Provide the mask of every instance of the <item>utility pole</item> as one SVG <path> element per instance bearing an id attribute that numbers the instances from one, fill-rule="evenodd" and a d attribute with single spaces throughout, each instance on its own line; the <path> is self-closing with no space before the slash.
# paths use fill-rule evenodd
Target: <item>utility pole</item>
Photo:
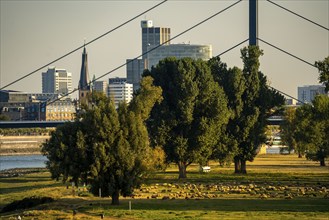
<path id="1" fill-rule="evenodd" d="M 258 35 L 258 0 L 249 0 L 249 45 L 258 45 L 258 39 L 257 41 Z"/>

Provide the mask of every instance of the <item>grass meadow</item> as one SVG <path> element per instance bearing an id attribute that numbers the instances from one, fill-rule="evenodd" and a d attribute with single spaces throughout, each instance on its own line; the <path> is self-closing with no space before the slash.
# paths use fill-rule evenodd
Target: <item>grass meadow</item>
<path id="1" fill-rule="evenodd" d="M 308 161 L 304 158 L 299 158 L 295 155 L 258 155 L 253 162 L 247 164 L 248 175 L 234 175 L 234 166 L 228 167 L 220 167 L 216 161 L 210 162 L 211 172 L 207 173 L 199 173 L 199 168 L 197 164 L 192 164 L 188 169 L 188 178 L 184 180 L 178 180 L 178 171 L 176 166 L 171 166 L 164 172 L 157 172 L 150 175 L 140 189 L 136 189 L 133 196 L 125 198 L 121 197 L 119 206 L 111 206 L 111 198 L 101 198 L 93 196 L 82 185 L 78 189 L 50 179 L 50 174 L 45 169 L 20 176 L 12 177 L 0 177 L 0 184 L 1 195 L 0 204 L 0 210 L 11 202 L 34 196 L 45 197 L 52 197 L 54 201 L 26 209 L 18 209 L 14 211 L 0 213 L 0 219 L 15 219 L 19 215 L 24 219 L 101 219 L 101 214 L 107 219 L 219 219 L 329 219 L 329 167 L 320 167 L 318 162 Z"/>

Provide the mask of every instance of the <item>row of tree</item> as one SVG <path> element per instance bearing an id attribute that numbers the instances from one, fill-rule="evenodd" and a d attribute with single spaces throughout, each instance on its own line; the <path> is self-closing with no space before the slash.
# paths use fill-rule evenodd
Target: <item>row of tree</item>
<path id="1" fill-rule="evenodd" d="M 152 144 L 156 146 L 162 146 L 167 156 L 167 162 L 173 162 L 177 164 L 179 169 L 179 178 L 186 178 L 186 167 L 192 163 L 197 162 L 203 165 L 210 159 L 217 159 L 221 162 L 226 161 L 234 161 L 236 173 L 246 173 L 246 161 L 252 161 L 256 155 L 260 144 L 265 142 L 265 134 L 266 120 L 273 108 L 284 104 L 284 97 L 273 90 L 268 88 L 266 76 L 259 71 L 259 57 L 264 53 L 256 46 L 250 46 L 241 50 L 241 57 L 245 67 L 241 69 L 236 67 L 230 68 L 217 57 L 205 62 L 201 60 L 167 58 L 161 62 L 149 72 L 143 73 L 154 77 L 154 84 L 162 88 L 163 101 L 155 105 L 147 122 L 149 128 Z"/>
<path id="2" fill-rule="evenodd" d="M 265 142 L 265 133 L 266 119 L 271 113 L 272 109 L 284 103 L 284 98 L 274 90 L 268 88 L 266 77 L 259 70 L 259 58 L 263 52 L 256 46 L 250 46 L 241 50 L 244 68 L 227 68 L 226 64 L 221 62 L 219 58 L 214 58 L 206 62 L 201 60 L 167 58 L 149 71 L 144 72 L 141 88 L 135 95 L 129 106 L 122 103 L 116 111 L 112 100 L 99 94 L 93 94 L 88 105 L 77 117 L 75 122 L 66 124 L 58 128 L 53 132 L 49 141 L 44 144 L 43 151 L 49 160 L 47 165 L 54 179 L 62 176 L 64 181 L 70 178 L 77 183 L 80 179 L 90 184 L 92 193 L 97 195 L 100 188 L 103 196 L 112 196 L 112 204 L 118 204 L 119 195 L 129 195 L 147 173 L 150 168 L 161 167 L 161 160 L 165 157 L 167 163 L 173 162 L 177 164 L 179 169 L 179 178 L 186 178 L 186 168 L 192 163 L 206 164 L 210 159 L 215 159 L 221 162 L 235 162 L 235 173 L 246 173 L 246 161 L 253 160 L 261 143 Z"/>
<path id="3" fill-rule="evenodd" d="M 309 159 L 316 161 L 319 161 L 321 166 L 325 166 L 325 161 L 329 156 L 329 95 L 317 95 L 311 103 L 305 104 L 297 108 L 288 108 L 285 112 L 285 121 L 282 127 L 282 139 L 285 144 L 288 145 L 290 151 L 295 150 L 301 158 L 304 154 Z M 315 63 L 320 72 L 319 81 L 323 83 L 326 87 L 324 91 L 329 92 L 329 56 L 322 61 L 319 61 Z"/>

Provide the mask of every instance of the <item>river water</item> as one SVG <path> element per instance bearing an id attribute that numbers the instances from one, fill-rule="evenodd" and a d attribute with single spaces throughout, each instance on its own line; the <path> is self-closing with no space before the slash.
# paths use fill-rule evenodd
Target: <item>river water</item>
<path id="1" fill-rule="evenodd" d="M 15 168 L 42 168 L 46 167 L 45 163 L 47 160 L 47 158 L 45 156 L 41 155 L 21 155 L 17 156 L 0 156 L 0 171 L 3 170 Z"/>

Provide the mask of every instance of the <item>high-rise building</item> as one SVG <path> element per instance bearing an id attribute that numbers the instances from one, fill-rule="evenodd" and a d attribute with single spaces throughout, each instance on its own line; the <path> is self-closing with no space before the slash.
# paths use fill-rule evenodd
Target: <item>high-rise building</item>
<path id="1" fill-rule="evenodd" d="M 147 54 L 143 54 L 147 52 L 149 46 L 156 46 L 164 43 L 165 45 L 169 45 L 170 43 L 170 36 L 171 32 L 170 28 L 159 27 L 155 27 L 153 26 L 153 22 L 150 20 L 143 20 L 141 21 L 142 35 L 142 48 L 143 60 L 147 59 Z"/>
<path id="2" fill-rule="evenodd" d="M 128 103 L 132 100 L 133 96 L 133 85 L 129 83 L 123 82 L 112 82 L 114 83 L 109 83 L 108 92 L 108 96 L 112 98 L 114 101 L 116 108 L 117 108 L 120 102 L 124 102 Z"/>
<path id="3" fill-rule="evenodd" d="M 212 56 L 212 46 L 210 45 L 202 45 L 180 44 L 171 44 L 169 45 L 164 45 L 152 51 L 147 54 L 148 64 L 148 69 L 151 69 L 152 66 L 156 66 L 160 60 L 161 60 L 167 57 L 175 57 L 179 59 L 182 58 L 189 57 L 195 59 L 209 60 Z M 150 46 L 149 49 L 155 48 L 154 47 L 154 46 Z"/>
<path id="4" fill-rule="evenodd" d="M 298 87 L 298 100 L 299 100 L 305 103 L 311 103 L 314 99 L 316 95 L 321 94 L 325 94 L 329 95 L 325 92 L 325 86 L 323 85 L 306 85 L 308 86 L 304 86 Z M 302 104 L 300 103 L 299 103 L 297 104 Z"/>
<path id="5" fill-rule="evenodd" d="M 47 71 L 42 73 L 42 93 L 49 93 L 66 94 L 71 92 L 72 90 L 72 73 L 68 72 L 64 69 L 59 69 L 55 67 L 49 67 Z"/>
<path id="6" fill-rule="evenodd" d="M 105 94 L 106 96 L 108 92 L 108 82 L 104 80 L 105 81 L 95 81 L 93 85 L 93 87 L 94 91 L 101 92 Z"/>
<path id="7" fill-rule="evenodd" d="M 140 88 L 140 83 L 142 76 L 142 74 L 145 68 L 143 59 L 138 59 L 132 60 L 134 59 L 129 60 L 128 58 L 126 67 L 127 69 L 127 82 L 133 84 L 133 87 L 134 91 L 135 91 Z"/>
<path id="8" fill-rule="evenodd" d="M 141 20 L 142 38 L 142 55 L 143 53 L 142 59 L 137 59 L 133 60 L 131 59 L 127 59 L 127 82 L 133 84 L 135 91 L 139 88 L 140 84 L 141 76 L 143 72 L 148 66 L 147 56 L 146 52 L 147 52 L 149 46 L 157 46 L 161 44 L 170 45 L 170 36 L 171 32 L 170 28 L 160 27 L 154 27 L 152 20 Z"/>

